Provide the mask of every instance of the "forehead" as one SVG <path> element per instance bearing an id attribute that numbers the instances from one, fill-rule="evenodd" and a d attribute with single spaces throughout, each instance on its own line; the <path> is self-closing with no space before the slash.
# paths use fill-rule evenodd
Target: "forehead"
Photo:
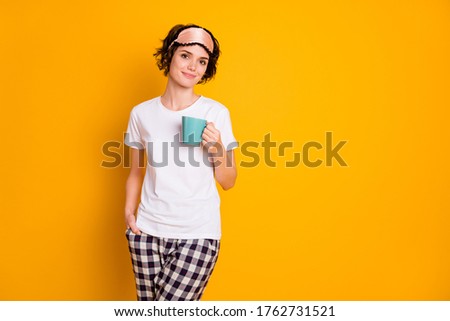
<path id="1" fill-rule="evenodd" d="M 202 58 L 209 59 L 209 55 L 205 49 L 202 46 L 198 45 L 194 45 L 190 46 L 179 46 L 176 50 L 176 52 L 185 52 L 197 57 Z"/>

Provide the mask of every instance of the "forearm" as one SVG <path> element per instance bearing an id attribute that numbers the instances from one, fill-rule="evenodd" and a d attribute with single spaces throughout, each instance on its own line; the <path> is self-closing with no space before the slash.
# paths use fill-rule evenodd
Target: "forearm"
<path id="1" fill-rule="evenodd" d="M 213 158 L 214 164 L 215 177 L 217 181 L 222 187 L 224 190 L 228 190 L 234 186 L 237 176 L 237 172 L 236 168 L 234 164 L 234 156 L 232 151 L 227 152 L 225 150 L 223 153 L 219 153 L 216 157 Z"/>
<path id="2" fill-rule="evenodd" d="M 143 179 L 142 175 L 135 173 L 130 173 L 127 180 L 126 184 L 126 188 L 125 211 L 125 215 L 134 215 L 137 209 Z"/>

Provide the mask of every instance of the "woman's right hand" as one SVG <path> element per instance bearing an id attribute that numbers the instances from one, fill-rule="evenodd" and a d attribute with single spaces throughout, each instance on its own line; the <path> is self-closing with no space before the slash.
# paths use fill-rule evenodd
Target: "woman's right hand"
<path id="1" fill-rule="evenodd" d="M 141 231 L 138 228 L 136 224 L 136 220 L 134 215 L 132 214 L 125 214 L 125 220 L 127 228 L 131 228 L 132 232 L 137 235 L 141 235 Z"/>

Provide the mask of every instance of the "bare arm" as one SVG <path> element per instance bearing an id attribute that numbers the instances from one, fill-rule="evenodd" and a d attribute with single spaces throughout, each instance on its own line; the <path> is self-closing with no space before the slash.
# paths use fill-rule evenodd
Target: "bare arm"
<path id="1" fill-rule="evenodd" d="M 226 151 L 221 140 L 220 136 L 220 132 L 217 130 L 212 122 L 209 122 L 203 134 L 203 140 L 202 144 L 208 149 L 208 152 L 211 156 L 211 161 L 214 165 L 215 178 L 224 190 L 228 190 L 234 186 L 237 176 L 237 172 L 235 163 L 234 150 Z"/>
<path id="2" fill-rule="evenodd" d="M 228 190 L 234 186 L 237 176 L 237 172 L 235 164 L 234 156 L 234 152 L 232 149 L 231 151 L 223 152 L 223 156 L 215 157 L 213 161 L 214 163 L 215 178 L 224 190 Z M 222 155 L 219 152 L 218 155 Z"/>
<path id="3" fill-rule="evenodd" d="M 135 215 L 137 208 L 141 189 L 144 176 L 145 176 L 145 168 L 139 168 L 139 159 L 143 159 L 144 155 L 144 150 L 140 150 L 135 148 L 131 148 L 131 166 L 128 178 L 126 184 L 125 216 L 125 220 L 127 228 L 131 228 L 132 232 L 139 235 L 141 234 L 139 230 L 136 225 L 136 219 Z"/>

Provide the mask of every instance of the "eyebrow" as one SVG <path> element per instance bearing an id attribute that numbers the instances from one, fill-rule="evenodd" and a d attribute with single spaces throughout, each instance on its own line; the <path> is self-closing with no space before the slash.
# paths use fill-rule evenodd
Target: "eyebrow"
<path id="1" fill-rule="evenodd" d="M 188 51 L 189 50 L 182 49 L 181 51 L 185 52 L 191 55 L 193 55 L 192 52 Z M 209 60 L 209 58 L 207 57 L 201 57 L 199 58 Z"/>

